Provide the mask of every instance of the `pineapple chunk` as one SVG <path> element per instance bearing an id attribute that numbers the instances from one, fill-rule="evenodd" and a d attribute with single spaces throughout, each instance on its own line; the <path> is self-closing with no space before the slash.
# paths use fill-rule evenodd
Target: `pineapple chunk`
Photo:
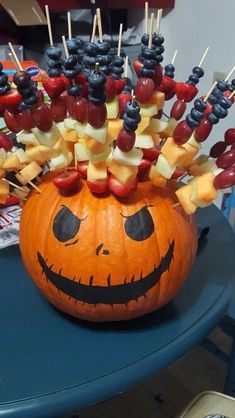
<path id="1" fill-rule="evenodd" d="M 90 161 L 89 162 L 87 170 L 87 180 L 89 181 L 102 180 L 107 178 L 107 168 L 105 162 L 102 162 L 94 163 Z"/>
<path id="2" fill-rule="evenodd" d="M 108 168 L 108 171 L 112 174 L 123 184 L 125 184 L 131 181 L 136 177 L 138 170 L 139 169 L 135 166 L 128 166 L 122 165 L 118 163 L 114 160 L 112 160 L 112 161 Z"/>
<path id="3" fill-rule="evenodd" d="M 25 152 L 26 156 L 29 161 L 35 161 L 41 164 L 48 160 L 52 157 L 54 153 L 52 147 L 48 147 L 40 145 L 36 146 L 27 146 Z M 46 148 L 47 152 L 45 150 Z"/>
<path id="4" fill-rule="evenodd" d="M 158 109 L 159 110 L 163 108 L 165 103 L 165 93 L 159 91 L 155 91 L 157 92 L 154 92 L 149 102 L 149 103 L 156 104 L 156 105 Z"/>
<path id="5" fill-rule="evenodd" d="M 24 185 L 31 181 L 39 175 L 42 171 L 42 169 L 40 165 L 39 165 L 34 161 L 33 161 L 21 170 L 20 172 L 16 174 L 17 179 L 19 179 L 17 176 L 19 174 L 22 179 L 26 182 Z"/>
<path id="6" fill-rule="evenodd" d="M 101 128 L 97 129 L 91 126 L 89 123 L 85 126 L 84 133 L 91 137 L 95 139 L 99 142 L 103 144 L 105 144 L 106 140 L 107 130 L 107 125 L 108 127 L 107 121 Z"/>
<path id="7" fill-rule="evenodd" d="M 74 128 L 78 137 L 83 137 L 84 133 L 85 125 L 77 121 L 76 121 L 74 125 Z"/>
<path id="8" fill-rule="evenodd" d="M 158 119 L 152 118 L 151 117 L 150 123 L 148 129 L 150 132 L 154 132 L 158 133 L 159 132 L 164 132 L 165 130 L 168 126 L 168 122 L 163 121 Z"/>
<path id="9" fill-rule="evenodd" d="M 87 153 L 89 161 L 94 162 L 92 163 L 102 162 L 106 160 L 111 152 L 111 148 L 110 147 L 106 147 L 104 151 L 100 153 L 96 154 L 93 154 L 87 147 Z"/>
<path id="10" fill-rule="evenodd" d="M 149 177 L 152 182 L 153 185 L 157 187 L 164 188 L 166 186 L 167 180 L 167 179 L 160 174 L 159 173 L 154 165 L 151 165 L 149 173 Z"/>
<path id="11" fill-rule="evenodd" d="M 144 134 L 140 135 L 136 135 L 135 146 L 135 147 L 140 148 L 146 148 L 144 149 L 152 148 L 154 147 L 154 143 L 152 137 L 152 136 Z"/>
<path id="12" fill-rule="evenodd" d="M 3 169 L 8 170 L 12 170 L 17 171 L 21 169 L 22 167 L 22 165 L 18 156 L 19 155 L 14 154 L 12 155 L 10 155 L 5 161 L 3 165 Z"/>
<path id="13" fill-rule="evenodd" d="M 181 165 L 182 162 L 186 154 L 186 149 L 176 143 L 172 137 L 168 137 L 161 149 L 161 152 L 167 160 L 170 165 L 173 166 Z"/>
<path id="14" fill-rule="evenodd" d="M 77 142 L 78 140 L 78 138 L 76 130 L 72 129 L 66 130 L 68 129 L 66 129 L 62 131 L 62 135 L 65 141 L 68 142 Z"/>
<path id="15" fill-rule="evenodd" d="M 9 193 L 9 184 L 8 182 L 4 180 L 0 180 L 0 198 L 6 198 Z"/>
<path id="16" fill-rule="evenodd" d="M 148 128 L 150 121 L 150 117 L 148 116 L 146 117 L 142 117 L 138 125 L 138 127 L 136 131 L 136 133 L 137 135 L 142 134 L 145 130 L 146 129 Z"/>
<path id="17" fill-rule="evenodd" d="M 183 186 L 178 189 L 175 193 L 185 212 L 190 215 L 196 211 L 197 207 L 191 200 L 191 198 L 193 191 L 193 187 L 192 183 L 188 183 L 188 184 Z"/>
<path id="18" fill-rule="evenodd" d="M 160 174 L 167 179 L 170 179 L 174 172 L 175 172 L 176 166 L 171 166 L 168 161 L 163 154 L 160 154 L 158 157 L 156 164 L 156 168 L 159 173 Z"/>
<path id="19" fill-rule="evenodd" d="M 54 122 L 53 123 L 52 127 L 49 132 L 44 132 L 40 130 L 37 128 L 32 128 L 32 131 L 39 143 L 43 145 L 52 146 L 54 145 L 61 135 L 59 130 Z"/>
<path id="20" fill-rule="evenodd" d="M 80 162 L 81 161 L 87 161 L 89 158 L 87 152 L 86 147 L 85 145 L 80 143 L 76 143 L 74 146 L 74 152 L 76 161 Z"/>
<path id="21" fill-rule="evenodd" d="M 123 152 L 117 147 L 116 147 L 113 152 L 113 157 L 115 161 L 122 165 L 133 166 L 138 166 L 142 163 L 141 162 L 143 156 L 143 152 L 141 150 L 134 148 L 131 151 L 127 152 Z"/>
<path id="22" fill-rule="evenodd" d="M 27 145 L 38 145 L 39 143 L 35 136 L 32 132 L 22 131 L 21 133 L 16 135 L 16 140 L 19 144 L 20 143 Z"/>
<path id="23" fill-rule="evenodd" d="M 109 120 L 108 123 L 108 137 L 109 137 L 111 142 L 117 139 L 118 134 L 122 128 L 123 126 L 123 120 L 121 119 L 118 119 L 114 120 Z"/>
<path id="24" fill-rule="evenodd" d="M 109 102 L 106 102 L 107 115 L 107 119 L 116 119 L 118 115 L 119 111 L 119 105 L 118 100 L 115 96 L 115 98 Z"/>
<path id="25" fill-rule="evenodd" d="M 156 105 L 157 104 L 146 103 L 148 104 L 141 104 L 140 111 L 141 118 L 142 117 L 151 117 L 157 114 L 158 113 L 158 109 Z"/>

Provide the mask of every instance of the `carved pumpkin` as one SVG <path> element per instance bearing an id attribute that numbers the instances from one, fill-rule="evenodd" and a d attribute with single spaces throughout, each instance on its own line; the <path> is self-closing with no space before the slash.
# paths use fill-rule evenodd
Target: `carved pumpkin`
<path id="1" fill-rule="evenodd" d="M 150 182 L 140 183 L 137 191 L 126 198 L 118 199 L 111 195 L 97 198 L 91 194 L 84 182 L 78 194 L 67 197 L 60 195 L 48 177 L 45 177 L 41 186 L 42 194 L 33 191 L 23 209 L 20 232 L 20 245 L 23 261 L 29 274 L 45 297 L 60 310 L 79 318 L 94 321 L 102 321 L 125 320 L 144 315 L 161 307 L 173 298 L 182 286 L 189 273 L 194 262 L 197 242 L 194 221 L 182 211 L 172 207 L 176 200 L 173 191 L 156 189 Z"/>

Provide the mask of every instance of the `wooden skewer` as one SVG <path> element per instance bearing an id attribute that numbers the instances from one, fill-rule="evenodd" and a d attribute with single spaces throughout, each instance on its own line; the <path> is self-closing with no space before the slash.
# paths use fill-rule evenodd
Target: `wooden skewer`
<path id="1" fill-rule="evenodd" d="M 27 201 L 26 200 L 28 199 L 25 197 L 20 196 L 15 193 L 11 192 L 10 194 L 9 192 L 9 195 L 16 197 L 21 200 Z"/>
<path id="2" fill-rule="evenodd" d="M 36 190 L 40 193 L 42 193 L 42 192 L 32 181 L 28 181 L 29 184 Z"/>
<path id="3" fill-rule="evenodd" d="M 65 53 L 66 58 L 70 57 L 69 56 L 69 53 L 65 37 L 63 34 L 62 39 L 63 45 Z"/>
<path id="4" fill-rule="evenodd" d="M 95 40 L 95 36 L 97 23 L 97 15 L 94 16 L 93 24 L 93 28 L 92 33 L 91 40 L 92 44 Z"/>
<path id="5" fill-rule="evenodd" d="M 180 206 L 180 202 L 176 203 L 173 205 L 172 204 L 172 208 L 174 208 Z"/>
<path id="6" fill-rule="evenodd" d="M 124 70 L 124 77 L 127 77 L 128 71 L 128 56 L 125 57 Z"/>
<path id="7" fill-rule="evenodd" d="M 72 39 L 72 35 L 71 20 L 71 13 L 69 12 L 67 12 L 68 29 L 68 38 L 71 39 Z"/>
<path id="8" fill-rule="evenodd" d="M 159 9 L 157 15 L 157 20 L 156 33 L 159 33 L 160 31 L 160 25 L 162 14 L 163 9 Z"/>
<path id="9" fill-rule="evenodd" d="M 152 40 L 153 26 L 154 17 L 154 13 L 151 13 L 150 27 L 149 30 L 149 37 L 148 48 L 151 48 L 152 44 Z"/>
<path id="10" fill-rule="evenodd" d="M 204 60 L 209 50 L 209 46 L 208 46 L 205 51 L 198 65 L 198 67 L 201 67 Z"/>
<path id="11" fill-rule="evenodd" d="M 231 99 L 235 94 L 235 90 L 233 90 L 233 91 L 228 98 Z"/>
<path id="12" fill-rule="evenodd" d="M 47 22 L 48 29 L 49 39 L 50 45 L 53 46 L 53 40 L 52 31 L 50 18 L 49 9 L 48 5 L 45 5 L 45 9 Z"/>
<path id="13" fill-rule="evenodd" d="M 233 73 L 235 69 L 235 66 L 234 66 L 229 73 L 225 79 L 225 81 L 228 81 L 231 76 Z"/>
<path id="14" fill-rule="evenodd" d="M 14 59 L 15 63 L 17 67 L 20 71 L 23 71 L 23 68 L 19 60 L 13 47 L 11 42 L 8 42 L 8 45 L 11 51 L 12 56 Z"/>
<path id="15" fill-rule="evenodd" d="M 97 16 L 98 24 L 99 38 L 100 42 L 103 42 L 103 35 L 102 30 L 101 15 L 99 7 L 96 11 Z"/>
<path id="16" fill-rule="evenodd" d="M 204 97 L 203 101 L 206 103 L 211 93 L 214 89 L 217 83 L 217 81 L 215 81 L 205 97 Z"/>
<path id="17" fill-rule="evenodd" d="M 123 30 L 123 25 L 121 22 L 119 29 L 118 45 L 118 47 L 117 56 L 120 57 L 121 47 L 122 32 Z"/>
<path id="18" fill-rule="evenodd" d="M 148 2 L 145 2 L 145 32 L 147 35 L 148 31 Z"/>
<path id="19" fill-rule="evenodd" d="M 95 64 L 95 73 L 98 74 L 99 72 L 99 64 L 97 61 Z"/>
<path id="20" fill-rule="evenodd" d="M 177 49 L 174 53 L 171 63 L 173 65 L 177 54 L 178 52 L 178 51 Z"/>
<path id="21" fill-rule="evenodd" d="M 14 183 L 10 181 L 5 178 L 2 178 L 2 180 L 3 180 L 9 184 L 10 185 L 14 187 L 15 188 L 20 189 L 18 190 L 23 190 L 22 187 L 21 187 Z"/>

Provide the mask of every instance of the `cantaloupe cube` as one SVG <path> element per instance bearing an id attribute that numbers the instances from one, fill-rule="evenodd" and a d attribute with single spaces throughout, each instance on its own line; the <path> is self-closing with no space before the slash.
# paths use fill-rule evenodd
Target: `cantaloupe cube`
<path id="1" fill-rule="evenodd" d="M 109 120 L 108 123 L 108 130 L 107 130 L 109 138 L 113 140 L 113 141 L 117 139 L 118 134 L 122 128 L 123 126 L 123 120 L 121 119 L 118 119 L 114 120 Z"/>
<path id="2" fill-rule="evenodd" d="M 142 117 L 151 117 L 157 114 L 158 113 L 158 109 L 156 105 L 157 104 L 146 103 L 148 104 L 141 104 L 140 111 L 141 118 Z"/>
<path id="3" fill-rule="evenodd" d="M 50 159 L 53 153 L 53 151 L 52 147 L 46 147 L 50 149 L 49 157 L 48 155 L 42 154 L 41 150 L 40 145 L 36 145 L 38 146 L 27 146 L 25 150 L 26 157 L 27 157 L 29 161 L 35 161 L 39 163 L 40 164 L 44 163 L 48 159 Z"/>
<path id="4" fill-rule="evenodd" d="M 8 170 L 14 170 L 16 171 L 21 169 L 22 167 L 22 165 L 19 158 L 16 154 L 12 154 L 14 155 L 10 155 L 6 160 L 3 165 L 3 169 Z"/>
<path id="5" fill-rule="evenodd" d="M 149 103 L 156 104 L 156 105 L 159 111 L 161 109 L 164 107 L 165 99 L 165 93 L 159 91 L 155 91 L 157 92 L 154 92 L 151 98 L 150 97 Z"/>
<path id="6" fill-rule="evenodd" d="M 4 176 L 5 178 L 5 170 L 1 169 L 0 170 L 0 178 L 1 180 Z"/>
<path id="7" fill-rule="evenodd" d="M 94 163 L 90 161 L 89 162 L 87 170 L 87 179 L 88 181 L 92 181 L 106 179 L 107 177 L 107 168 L 105 162 L 102 162 Z"/>
<path id="8" fill-rule="evenodd" d="M 150 121 L 150 117 L 148 116 L 146 117 L 142 117 L 138 125 L 138 127 L 136 131 L 136 133 L 137 135 L 142 134 L 145 130 L 146 129 L 148 128 Z"/>
<path id="9" fill-rule="evenodd" d="M 176 143 L 172 137 L 168 137 L 161 149 L 161 153 L 164 155 L 168 162 L 171 166 L 176 166 L 181 164 L 185 155 L 186 155 L 186 149 Z"/>
<path id="10" fill-rule="evenodd" d="M 167 124 L 163 130 L 162 132 L 168 137 L 168 136 L 172 136 L 175 128 L 178 123 L 178 121 L 173 118 L 170 118 L 167 123 Z"/>
<path id="11" fill-rule="evenodd" d="M 7 196 L 9 193 L 9 184 L 8 182 L 4 180 L 0 180 L 0 197 L 7 197 Z"/>
<path id="12" fill-rule="evenodd" d="M 93 154 L 97 154 L 102 152 L 107 148 L 106 144 L 102 144 L 94 139 L 88 136 L 89 135 L 84 135 L 84 139 L 86 146 Z"/>
<path id="13" fill-rule="evenodd" d="M 119 164 L 114 160 L 113 160 L 109 166 L 108 169 L 108 171 L 112 174 L 123 184 L 125 184 L 131 181 L 136 177 L 138 170 L 139 169 L 135 166 L 127 166 Z"/>
<path id="14" fill-rule="evenodd" d="M 217 197 L 218 193 L 217 189 L 214 187 L 213 182 L 215 177 L 211 171 L 200 176 L 195 178 L 195 182 L 193 182 L 193 188 L 196 193 L 195 194 L 196 198 L 200 201 L 204 203 L 210 204 Z"/>
<path id="15" fill-rule="evenodd" d="M 105 148 L 101 153 L 93 154 L 88 148 L 86 149 L 89 161 L 93 162 L 94 163 L 102 162 L 106 160 L 111 152 L 111 148 L 109 147 L 105 147 Z"/>
<path id="16" fill-rule="evenodd" d="M 167 180 L 167 179 L 160 174 L 159 173 L 154 165 L 151 165 L 149 173 L 149 177 L 152 182 L 154 186 L 161 188 L 164 188 L 166 186 Z"/>
<path id="17" fill-rule="evenodd" d="M 197 207 L 191 200 L 191 198 L 193 191 L 193 185 L 189 183 L 189 184 L 183 186 L 178 189 L 175 193 L 185 212 L 190 215 L 196 211 Z"/>
<path id="18" fill-rule="evenodd" d="M 156 164 L 156 168 L 159 173 L 160 174 L 167 179 L 170 179 L 174 172 L 175 172 L 176 166 L 171 166 L 166 158 L 163 154 L 160 154 L 158 157 Z"/>
<path id="19" fill-rule="evenodd" d="M 33 161 L 25 167 L 18 173 L 26 182 L 25 184 L 26 184 L 30 181 L 31 181 L 39 175 L 42 171 L 42 167 L 39 165 L 34 161 Z M 17 175 L 16 176 L 18 179 Z"/>
<path id="20" fill-rule="evenodd" d="M 65 141 L 72 142 L 77 142 L 78 140 L 77 132 L 73 129 L 69 129 L 69 130 L 66 129 L 62 131 L 62 135 Z"/>
<path id="21" fill-rule="evenodd" d="M 199 150 L 199 148 L 197 148 L 194 146 L 193 146 L 187 142 L 188 143 L 183 144 L 182 147 L 183 148 L 187 151 L 186 152 L 182 159 L 180 163 L 184 166 L 188 166 L 193 159 L 195 157 Z"/>

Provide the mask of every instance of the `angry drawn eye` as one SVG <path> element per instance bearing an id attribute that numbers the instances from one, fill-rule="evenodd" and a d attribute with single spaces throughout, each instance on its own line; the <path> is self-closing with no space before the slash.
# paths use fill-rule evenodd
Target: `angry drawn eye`
<path id="1" fill-rule="evenodd" d="M 53 231 L 55 238 L 61 242 L 64 242 L 74 237 L 77 233 L 80 227 L 81 221 L 78 217 L 73 214 L 66 206 L 63 206 L 59 211 L 55 217 L 53 224 Z"/>
<path id="2" fill-rule="evenodd" d="M 150 237 L 154 231 L 154 225 L 152 217 L 149 211 L 147 206 L 144 206 L 144 207 L 134 214 L 130 216 L 122 216 L 126 218 L 126 220 L 124 224 L 124 228 L 127 235 L 132 239 L 136 241 L 141 241 L 146 239 Z"/>

